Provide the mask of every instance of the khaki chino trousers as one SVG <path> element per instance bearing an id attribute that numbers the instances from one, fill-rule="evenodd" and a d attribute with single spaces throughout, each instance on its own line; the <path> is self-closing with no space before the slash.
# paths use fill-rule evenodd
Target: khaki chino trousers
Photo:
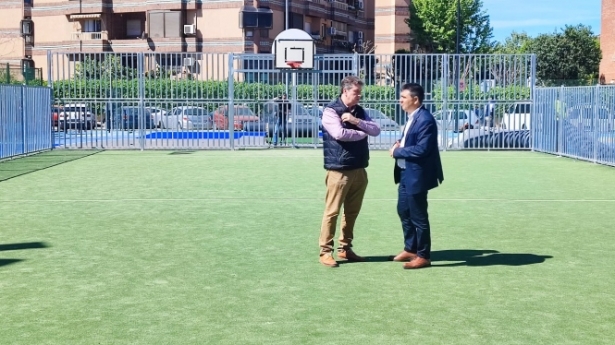
<path id="1" fill-rule="evenodd" d="M 332 252 L 336 230 L 337 220 L 343 206 L 343 215 L 341 225 L 341 231 L 338 248 L 341 250 L 346 250 L 352 247 L 352 242 L 354 235 L 354 225 L 361 209 L 364 195 L 368 184 L 367 173 L 364 168 L 351 170 L 341 171 L 328 170 L 326 174 L 325 183 L 327 188 L 326 197 L 326 203 L 322 221 L 319 242 L 321 255 Z"/>

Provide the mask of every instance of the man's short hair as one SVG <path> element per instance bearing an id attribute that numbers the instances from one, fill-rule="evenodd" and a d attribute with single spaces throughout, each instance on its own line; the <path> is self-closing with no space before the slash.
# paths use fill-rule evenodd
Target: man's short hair
<path id="1" fill-rule="evenodd" d="M 364 82 L 358 77 L 353 75 L 351 75 L 342 79 L 340 85 L 340 95 L 342 95 L 344 90 L 347 90 L 351 89 L 356 86 L 363 86 Z"/>
<path id="2" fill-rule="evenodd" d="M 424 89 L 420 84 L 414 83 L 407 83 L 402 86 L 402 91 L 406 90 L 409 91 L 412 96 L 417 97 L 418 97 L 420 103 L 423 103 L 425 97 L 425 93 Z"/>

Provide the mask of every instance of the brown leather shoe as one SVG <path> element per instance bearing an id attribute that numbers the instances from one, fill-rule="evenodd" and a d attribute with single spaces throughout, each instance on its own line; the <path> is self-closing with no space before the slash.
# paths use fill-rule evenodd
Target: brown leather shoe
<path id="1" fill-rule="evenodd" d="M 344 250 L 338 251 L 338 258 L 343 259 L 350 261 L 361 262 L 366 260 L 362 257 L 353 252 L 352 250 L 348 249 L 349 250 Z"/>
<path id="2" fill-rule="evenodd" d="M 337 262 L 330 253 L 325 253 L 321 255 L 319 260 L 321 264 L 322 264 L 329 267 L 338 267 L 339 265 Z"/>
<path id="3" fill-rule="evenodd" d="M 416 258 L 411 261 L 404 264 L 403 268 L 406 269 L 417 269 L 431 266 L 431 261 L 417 256 Z"/>
<path id="4" fill-rule="evenodd" d="M 417 254 L 415 253 L 408 252 L 404 250 L 399 254 L 391 259 L 393 260 L 391 261 L 401 262 L 410 261 L 416 258 L 417 258 Z"/>

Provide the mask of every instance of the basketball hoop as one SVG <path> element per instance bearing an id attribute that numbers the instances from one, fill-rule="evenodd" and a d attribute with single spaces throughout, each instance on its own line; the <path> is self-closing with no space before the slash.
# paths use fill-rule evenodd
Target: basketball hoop
<path id="1" fill-rule="evenodd" d="M 287 61 L 286 64 L 292 69 L 297 69 L 301 67 L 302 63 L 303 62 L 297 61 Z"/>

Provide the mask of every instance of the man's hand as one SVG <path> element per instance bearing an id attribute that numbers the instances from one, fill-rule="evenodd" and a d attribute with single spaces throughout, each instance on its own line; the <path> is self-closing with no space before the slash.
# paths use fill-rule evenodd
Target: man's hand
<path id="1" fill-rule="evenodd" d="M 358 125 L 358 124 L 360 120 L 355 117 L 350 113 L 346 112 L 347 113 L 342 114 L 341 118 L 343 122 L 347 122 L 354 125 Z"/>
<path id="2" fill-rule="evenodd" d="M 390 148 L 389 152 L 391 157 L 393 157 L 393 154 L 394 150 L 400 147 L 400 143 L 399 141 L 395 141 L 397 142 Z"/>

